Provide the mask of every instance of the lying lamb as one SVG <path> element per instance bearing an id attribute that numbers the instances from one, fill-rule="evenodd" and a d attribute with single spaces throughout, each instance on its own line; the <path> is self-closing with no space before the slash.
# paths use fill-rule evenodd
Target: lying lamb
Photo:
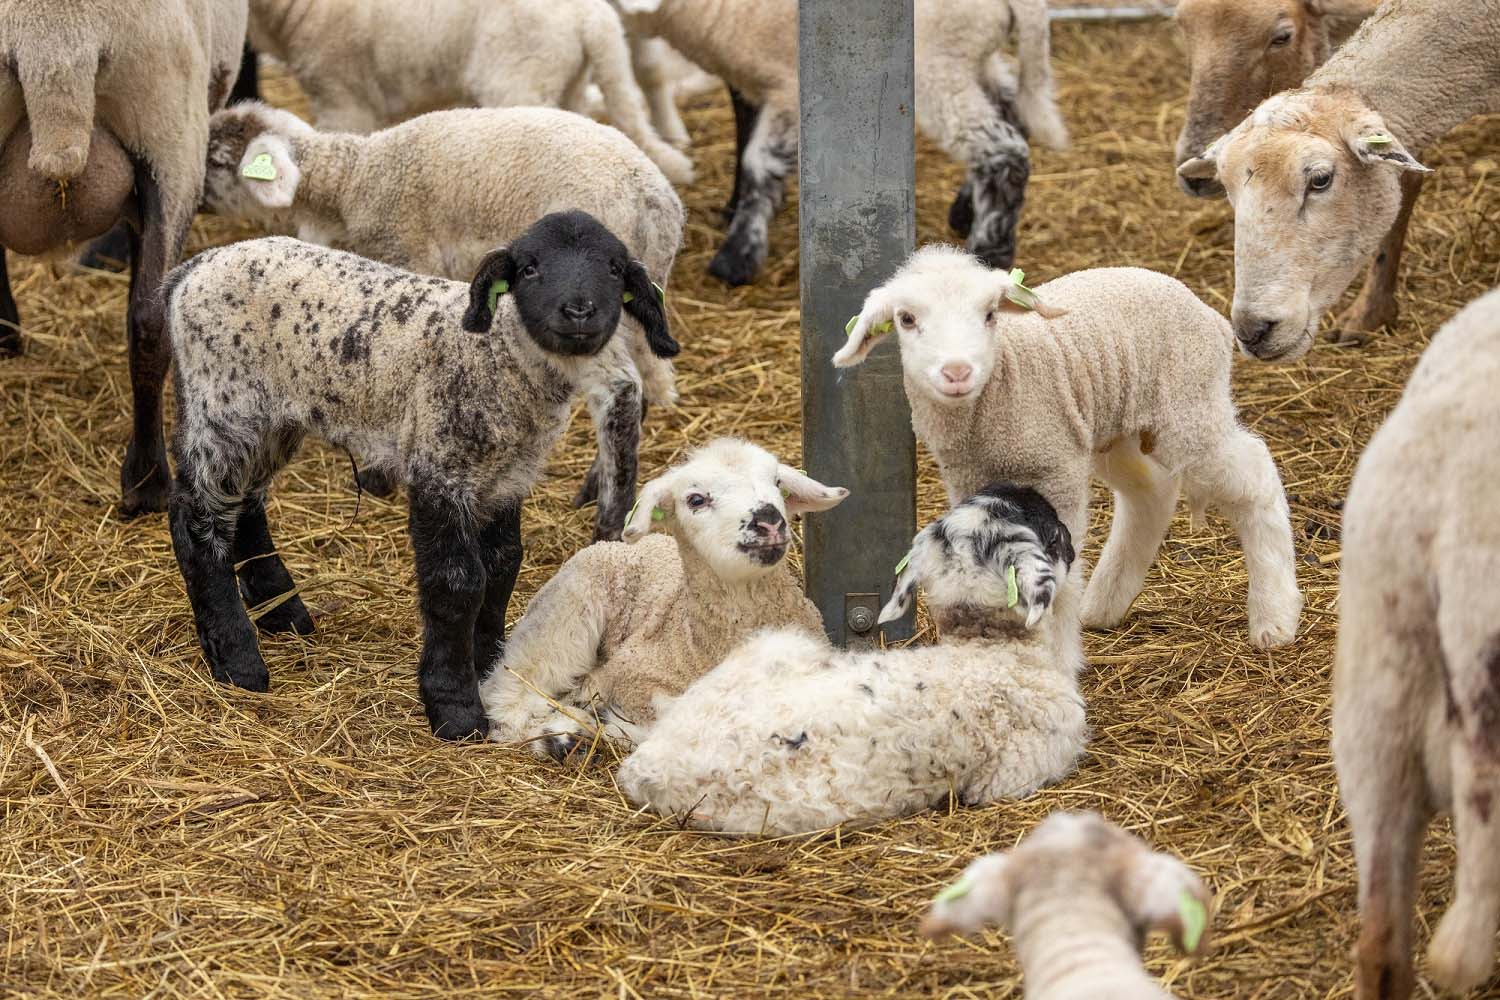
<path id="1" fill-rule="evenodd" d="M 1454 895 L 1430 942 L 1427 967 L 1432 980 L 1459 993 L 1480 985 L 1493 975 L 1496 930 L 1500 923 L 1500 592 L 1500 525 L 1494 513 L 1500 473 L 1495 431 L 1500 425 L 1500 291 L 1493 291 L 1471 303 L 1438 332 L 1412 375 L 1401 400 L 1361 455 L 1344 512 L 1338 639 L 1333 676 L 1333 753 L 1358 863 L 1361 930 L 1357 951 L 1356 995 L 1363 1000 L 1403 1000 L 1412 993 L 1413 910 L 1419 887 L 1419 863 L 1426 826 L 1437 811 L 1451 811 L 1458 859 L 1453 870 Z"/>
<path id="2" fill-rule="evenodd" d="M 460 280 L 473 276 L 489 249 L 518 237 L 535 219 L 560 207 L 588 212 L 621 238 L 655 284 L 665 287 L 681 241 L 685 211 L 671 184 L 641 151 L 617 130 L 571 113 L 544 108 L 470 109 L 431 113 L 369 136 L 319 132 L 288 111 L 247 103 L 220 112 L 212 118 L 204 210 L 295 231 L 303 239 L 345 249 L 400 268 Z M 636 486 L 641 403 L 669 405 L 676 399 L 672 361 L 656 356 L 626 312 L 626 323 L 636 334 L 612 342 L 605 350 L 619 356 L 608 370 L 622 375 L 585 389 L 599 444 L 599 457 L 578 502 L 598 498 L 595 538 L 618 538 Z M 390 488 L 368 469 L 360 480 L 380 493 Z"/>
<path id="3" fill-rule="evenodd" d="M 1032 291 L 953 247 L 929 246 L 915 253 L 890 281 L 870 293 L 845 345 L 831 359 L 839 368 L 859 364 L 892 328 L 898 336 L 915 434 L 935 454 L 948 495 L 955 502 L 991 480 L 1011 480 L 1035 487 L 1054 504 L 1076 539 L 1087 527 L 1090 472 L 1115 490 L 1114 524 L 1083 601 L 1082 620 L 1087 627 L 1112 627 L 1128 614 L 1172 518 L 1180 488 L 1198 513 L 1211 503 L 1222 509 L 1241 538 L 1249 577 L 1248 611 L 1251 641 L 1262 648 L 1291 642 L 1301 608 L 1287 501 L 1275 466 L 1263 441 L 1238 424 L 1228 382 L 1234 343 L 1226 321 L 1172 277 L 1135 268 L 1081 270 Z M 1077 608 L 1069 586 L 1058 602 L 1059 645 L 1081 667 Z M 1037 303 L 1041 311 L 1017 310 L 1012 299 Z"/>
<path id="4" fill-rule="evenodd" d="M 618 785 L 634 801 L 698 827 L 750 834 L 799 834 L 843 824 L 863 825 L 939 805 L 951 797 L 967 805 L 1023 797 L 1071 772 L 1088 738 L 1084 709 L 1071 664 L 1060 660 L 1046 630 L 1037 630 L 1074 555 L 1068 531 L 1047 501 L 1031 489 L 1000 485 L 978 493 L 920 532 L 897 575 L 893 594 L 880 616 L 882 623 L 905 614 L 920 583 L 943 640 L 935 646 L 864 652 L 841 651 L 799 630 L 767 630 L 753 637 L 668 705 L 619 770 Z"/>
<path id="5" fill-rule="evenodd" d="M 161 418 L 162 390 L 171 354 L 162 333 L 157 290 L 164 275 L 178 260 L 201 192 L 208 115 L 228 97 L 239 65 L 246 24 L 245 0 L 143 0 L 130 4 L 5 0 L 0 11 L 0 188 L 5 194 L 0 217 L 0 247 L 27 254 L 46 253 L 109 231 L 117 220 L 128 219 L 132 272 L 126 316 L 134 425 L 121 470 L 122 512 L 128 516 L 165 508 L 169 473 Z M 20 352 L 19 317 L 0 248 L 0 358 Z"/>
<path id="6" fill-rule="evenodd" d="M 207 251 L 170 273 L 163 289 L 176 369 L 175 485 L 170 503 L 170 530 L 203 649 L 216 679 L 254 690 L 267 690 L 269 675 L 240 597 L 252 606 L 280 600 L 296 589 L 269 536 L 264 501 L 270 481 L 309 432 L 357 452 L 406 481 L 424 636 L 419 683 L 429 722 L 437 735 L 456 739 L 487 730 L 476 677 L 503 638 L 505 612 L 521 561 L 520 508 L 567 419 L 575 391 L 611 363 L 605 347 L 618 325 L 621 306 L 643 324 L 652 347 L 666 357 L 677 351 L 646 271 L 607 228 L 582 212 L 547 215 L 513 243 L 487 255 L 470 285 L 415 274 L 283 237 L 247 241 Z M 262 630 L 311 632 L 314 624 L 295 593 L 259 616 Z"/>
<path id="7" fill-rule="evenodd" d="M 950 155 L 969 169 L 950 213 L 950 221 L 967 239 L 972 250 L 996 266 L 1010 267 L 1030 167 L 1027 132 L 1056 149 L 1067 145 L 1067 133 L 1053 100 L 1046 0 L 917 0 L 914 10 L 916 124 Z M 722 78 L 735 94 L 738 153 L 729 232 L 709 267 L 710 273 L 733 286 L 751 282 L 767 257 L 769 224 L 783 201 L 786 177 L 796 169 L 799 125 L 798 68 L 798 13 L 796 0 L 614 0 L 633 35 L 662 37 L 691 61 Z M 1016 41 L 1019 87 L 997 54 L 1013 33 Z"/>
<path id="8" fill-rule="evenodd" d="M 848 495 L 848 490 L 824 486 L 748 442 L 724 437 L 700 448 L 644 488 L 622 543 L 596 543 L 573 556 L 537 594 L 506 644 L 497 669 L 480 687 L 495 740 L 527 739 L 536 755 L 563 758 L 575 748 L 590 719 L 589 706 L 606 706 L 615 730 L 629 737 L 654 719 L 656 698 L 677 696 L 757 628 L 792 625 L 821 638 L 824 630 L 816 609 L 783 561 L 791 541 L 787 518 L 833 508 Z M 646 534 L 659 522 L 669 534 Z"/>
<path id="9" fill-rule="evenodd" d="M 1473 116 L 1500 110 L 1500 0 L 1403 1 L 1385 3 L 1299 90 L 1272 96 L 1200 156 L 1179 166 L 1180 177 L 1219 179 L 1235 212 L 1234 332 L 1249 352 L 1266 359 L 1295 359 L 1311 348 L 1322 314 L 1333 306 L 1363 267 L 1401 245 L 1421 175 L 1429 171 L 1414 156 Z M 1395 320 L 1394 304 L 1382 321 Z"/>
<path id="10" fill-rule="evenodd" d="M 1183 954 L 1198 955 L 1206 946 L 1211 896 L 1197 875 L 1171 854 L 1152 852 L 1144 842 L 1091 812 L 1050 814 L 1012 851 L 983 856 L 970 864 L 958 881 L 939 894 L 922 926 L 923 935 L 934 938 L 969 933 L 996 924 L 1009 931 L 1024 974 L 1026 1000 L 1168 1000 L 1170 995 L 1141 968 L 1140 952 L 1148 931 L 1162 931 Z"/>
<path id="11" fill-rule="evenodd" d="M 249 35 L 255 48 L 284 62 L 307 93 L 319 128 L 367 133 L 427 111 L 461 106 L 502 107 L 541 106 L 582 110 L 590 79 L 601 89 L 609 119 L 630 138 L 676 183 L 691 184 L 693 171 L 688 157 L 661 139 L 650 123 L 646 103 L 632 70 L 629 47 L 617 12 L 604 0 L 447 0 L 442 5 L 414 4 L 404 0 L 250 0 Z"/>

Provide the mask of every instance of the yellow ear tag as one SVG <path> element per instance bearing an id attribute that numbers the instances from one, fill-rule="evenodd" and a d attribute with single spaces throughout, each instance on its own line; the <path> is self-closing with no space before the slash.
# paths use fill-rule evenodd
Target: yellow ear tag
<path id="1" fill-rule="evenodd" d="M 1363 141 L 1368 145 L 1390 145 L 1393 141 L 1392 137 L 1384 133 L 1375 133 L 1364 137 Z"/>
<path id="2" fill-rule="evenodd" d="M 910 559 L 910 552 L 907 552 L 898 563 L 895 568 L 894 573 L 895 576 L 899 576 L 908 566 Z"/>
<path id="3" fill-rule="evenodd" d="M 1007 608 L 1015 608 L 1019 601 L 1019 591 L 1017 581 L 1016 569 L 1014 565 L 1007 567 Z"/>
<path id="4" fill-rule="evenodd" d="M 973 884 L 970 878 L 964 876 L 945 888 L 936 896 L 934 902 L 939 903 L 951 902 L 966 896 L 972 891 Z"/>
<path id="5" fill-rule="evenodd" d="M 252 161 L 242 168 L 242 176 L 246 178 L 267 181 L 273 181 L 279 176 L 269 153 L 260 153 Z"/>
<path id="6" fill-rule="evenodd" d="M 1185 952 L 1191 954 L 1197 950 L 1207 925 L 1207 912 L 1202 902 L 1186 889 L 1182 889 L 1179 896 L 1178 913 L 1183 928 L 1182 941 Z"/>
<path id="7" fill-rule="evenodd" d="M 499 297 L 508 293 L 509 287 L 508 281 L 502 279 L 494 281 L 491 285 L 489 290 L 488 305 L 489 310 L 493 312 L 496 306 Z"/>
<path id="8" fill-rule="evenodd" d="M 893 328 L 893 322 L 888 320 L 874 325 L 873 329 L 879 333 L 889 333 Z M 846 336 L 852 336 L 859 318 L 857 315 L 850 318 L 845 327 Z"/>

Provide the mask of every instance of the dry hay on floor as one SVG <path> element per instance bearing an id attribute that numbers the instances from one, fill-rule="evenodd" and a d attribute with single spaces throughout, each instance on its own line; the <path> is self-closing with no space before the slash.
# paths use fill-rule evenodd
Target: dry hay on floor
<path id="1" fill-rule="evenodd" d="M 15 270 L 29 353 L 0 367 L 0 792 L 6 810 L 0 848 L 0 990 L 44 995 L 501 994 L 580 996 L 1007 996 L 1018 976 L 1002 937 L 931 946 L 913 934 L 923 905 L 972 855 L 1008 846 L 1053 808 L 1096 808 L 1186 858 L 1218 891 L 1217 949 L 1193 967 L 1152 946 L 1150 966 L 1183 994 L 1201 997 L 1318 997 L 1348 992 L 1354 875 L 1326 741 L 1341 503 L 1356 457 L 1438 324 L 1500 279 L 1500 195 L 1493 158 L 1500 121 L 1469 125 L 1439 148 L 1412 227 L 1399 329 L 1362 350 L 1323 347 L 1288 369 L 1239 363 L 1236 378 L 1245 419 L 1269 440 L 1291 493 L 1308 613 L 1296 646 L 1267 654 L 1247 647 L 1242 557 L 1219 521 L 1196 533 L 1180 518 L 1128 625 L 1087 638 L 1094 668 L 1084 679 L 1096 739 L 1075 777 L 1022 803 L 923 815 L 813 842 L 754 843 L 688 834 L 629 809 L 601 767 L 582 772 L 535 763 L 513 748 L 439 745 L 426 732 L 412 677 L 419 633 L 401 504 L 353 498 L 344 457 L 312 446 L 277 484 L 271 524 L 320 624 L 317 637 L 264 641 L 275 691 L 255 696 L 212 684 L 200 659 L 162 516 L 122 524 L 112 509 L 128 419 L 121 278 L 52 274 L 25 261 Z M 1225 204 L 1189 201 L 1172 187 L 1169 155 L 1185 92 L 1182 54 L 1167 23 L 1057 26 L 1057 67 L 1075 149 L 1037 155 L 1018 261 L 1036 280 L 1086 266 L 1133 263 L 1177 273 L 1220 309 L 1231 286 L 1230 218 Z M 795 210 L 778 220 L 764 281 L 728 292 L 702 273 L 718 239 L 733 147 L 728 103 L 714 97 L 690 109 L 701 180 L 688 194 L 692 220 L 670 298 L 682 343 L 682 408 L 650 420 L 643 467 L 651 471 L 712 434 L 743 433 L 795 461 L 799 452 Z M 591 517 L 566 505 L 593 452 L 585 423 L 577 421 L 526 515 L 527 560 L 512 613 L 586 537 Z M 959 171 L 924 147 L 918 201 L 920 238 L 938 240 Z M 1446 892 L 1447 839 L 1429 849 L 1423 931 Z M 941 494 L 926 463 L 920 491 L 924 519 L 939 511 Z M 246 234 L 205 221 L 194 247 Z"/>

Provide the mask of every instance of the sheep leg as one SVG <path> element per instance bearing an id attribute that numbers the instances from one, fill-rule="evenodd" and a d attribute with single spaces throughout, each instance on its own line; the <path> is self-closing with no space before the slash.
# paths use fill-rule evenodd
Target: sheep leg
<path id="1" fill-rule="evenodd" d="M 1019 130 L 1002 119 L 997 119 L 991 124 L 985 150 L 971 165 L 966 183 L 971 187 L 973 199 L 972 222 L 967 235 L 967 248 L 988 265 L 998 269 L 1009 269 L 1014 262 L 1016 247 L 1016 232 L 1024 203 L 1026 187 L 1030 172 L 1029 151 L 1025 137 Z"/>
<path id="2" fill-rule="evenodd" d="M 692 143 L 675 101 L 675 85 L 664 64 L 665 43 L 659 39 L 627 33 L 634 74 L 647 100 L 654 129 L 666 142 L 685 151 Z"/>
<path id="3" fill-rule="evenodd" d="M 1423 181 L 1421 173 L 1406 171 L 1401 176 L 1402 201 L 1395 223 L 1382 241 L 1378 253 L 1368 270 L 1365 282 L 1358 296 L 1348 309 L 1338 317 L 1329 339 L 1340 344 L 1357 345 L 1364 342 L 1368 335 L 1395 323 L 1399 313 L 1396 297 L 1396 290 L 1400 263 L 1410 218 Z"/>
<path id="4" fill-rule="evenodd" d="M 148 163 L 137 162 L 136 189 L 142 223 L 141 235 L 132 239 L 130 260 L 131 278 L 127 314 L 129 344 L 128 357 L 133 399 L 133 431 L 121 471 L 122 513 L 127 517 L 165 509 L 169 473 L 162 427 L 162 390 L 170 359 L 170 346 L 164 334 L 163 313 L 158 291 L 166 271 L 176 262 L 196 205 L 180 198 L 171 211 Z"/>
<path id="5" fill-rule="evenodd" d="M 506 506 L 483 527 L 479 537 L 486 578 L 483 598 L 474 628 L 474 665 L 476 677 L 482 682 L 492 671 L 494 665 L 504 651 L 505 633 L 505 617 L 524 556 L 520 527 L 521 508 L 518 502 Z"/>
<path id="6" fill-rule="evenodd" d="M 769 224 L 783 202 L 786 178 L 796 165 L 798 121 L 796 111 L 778 107 L 762 111 L 746 146 L 739 172 L 739 201 L 724 242 L 708 267 L 709 273 L 732 287 L 752 282 L 768 254 Z"/>
<path id="7" fill-rule="evenodd" d="M 1249 579 L 1248 614 L 1252 644 L 1269 649 L 1293 641 L 1303 600 L 1296 583 L 1295 556 L 1287 500 L 1276 468 L 1265 443 L 1247 431 L 1234 427 L 1192 467 L 1186 470 L 1189 496 L 1214 505 L 1228 518 L 1240 541 Z"/>
<path id="8" fill-rule="evenodd" d="M 234 510 L 215 504 L 194 486 L 190 472 L 180 465 L 175 488 L 170 499 L 168 518 L 174 553 L 187 590 L 199 642 L 215 680 L 248 690 L 264 692 L 269 689 L 269 672 L 258 648 L 255 630 L 242 603 L 232 558 Z"/>
<path id="9" fill-rule="evenodd" d="M 1172 519 L 1179 489 L 1177 479 L 1139 450 L 1139 439 L 1133 435 L 1096 458 L 1094 473 L 1114 490 L 1114 509 L 1111 529 L 1098 562 L 1084 593 L 1081 623 L 1087 628 L 1109 628 L 1122 622 L 1137 597 Z"/>
<path id="10" fill-rule="evenodd" d="M 14 298 L 10 284 L 4 250 L 0 248 L 0 358 L 16 356 L 21 353 L 20 319 L 18 308 Z"/>
<path id="11" fill-rule="evenodd" d="M 748 101 L 734 88 L 728 87 L 735 119 L 736 143 L 735 172 L 732 192 L 729 200 L 722 210 L 722 217 L 726 224 L 731 222 L 738 209 L 741 195 L 741 174 L 743 167 L 746 149 L 761 111 L 760 107 Z"/>
<path id="12" fill-rule="evenodd" d="M 245 603 L 252 609 L 289 593 L 290 597 L 265 612 L 255 622 L 258 629 L 269 634 L 292 632 L 308 636 L 315 631 L 314 623 L 302 599 L 296 592 L 296 585 L 277 552 L 269 530 L 263 491 L 247 496 L 241 507 L 233 539 L 232 557 Z"/>
<path id="13" fill-rule="evenodd" d="M 593 541 L 618 540 L 634 500 L 638 474 L 638 453 L 643 415 L 640 386 L 635 380 L 613 379 L 608 386 L 589 394 L 588 403 L 595 425 L 599 451 L 593 471 L 597 470 L 598 503 Z"/>
<path id="14" fill-rule="evenodd" d="M 410 487 L 409 532 L 415 556 L 419 606 L 424 625 L 423 646 L 419 663 L 419 687 L 429 724 L 435 736 L 452 740 L 484 735 L 489 729 L 479 697 L 474 662 L 475 628 L 485 595 L 486 575 L 473 515 L 462 501 L 424 483 L 413 482 Z"/>
<path id="15" fill-rule="evenodd" d="M 948 226 L 959 236 L 966 238 L 971 234 L 975 217 L 973 181 L 966 176 L 951 205 L 948 216 Z"/>

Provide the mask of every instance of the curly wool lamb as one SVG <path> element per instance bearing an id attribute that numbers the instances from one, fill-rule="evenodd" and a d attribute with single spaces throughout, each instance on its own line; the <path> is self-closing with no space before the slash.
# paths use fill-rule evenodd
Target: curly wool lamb
<path id="1" fill-rule="evenodd" d="M 618 236 L 658 286 L 665 287 L 681 242 L 685 211 L 669 180 L 620 131 L 568 112 L 545 108 L 467 109 L 430 113 L 369 136 L 318 131 L 288 111 L 246 103 L 215 114 L 211 122 L 204 210 L 294 231 L 303 239 L 343 249 L 401 268 L 466 281 L 493 247 L 518 237 L 537 218 L 561 208 L 588 212 Z M 630 360 L 611 367 L 623 377 L 585 389 L 599 444 L 599 456 L 577 503 L 598 499 L 595 539 L 618 538 L 636 488 L 641 408 L 645 404 L 670 405 L 676 398 L 672 361 L 653 352 L 628 311 L 623 318 L 633 335 L 610 342 L 607 351 L 629 354 Z M 380 492 L 389 487 L 369 470 L 360 479 Z"/>
<path id="2" fill-rule="evenodd" d="M 971 933 L 993 924 L 1008 930 L 1024 975 L 1024 995 L 1027 1000 L 1168 1000 L 1171 996 L 1141 967 L 1140 952 L 1149 931 L 1163 931 L 1181 953 L 1195 956 L 1206 949 L 1212 897 L 1197 874 L 1172 855 L 1152 851 L 1146 843 L 1093 813 L 1055 812 L 1040 823 L 1011 851 L 987 855 L 972 862 L 957 881 L 939 894 L 922 926 L 923 935 L 934 938 Z"/>
<path id="3" fill-rule="evenodd" d="M 1228 517 L 1242 543 L 1249 580 L 1248 612 L 1251 642 L 1265 648 L 1292 641 L 1301 609 L 1287 500 L 1269 451 L 1261 440 L 1238 423 L 1229 380 L 1234 341 L 1227 322 L 1175 278 L 1136 268 L 1095 269 L 1068 274 L 1031 291 L 954 247 L 930 246 L 915 253 L 890 281 L 870 292 L 845 344 L 831 359 L 839 368 L 859 364 L 892 329 L 898 338 L 915 434 L 935 454 L 949 498 L 955 502 L 986 483 L 1002 479 L 1034 486 L 1054 504 L 1076 539 L 1086 533 L 1091 472 L 1115 491 L 1114 523 L 1082 603 L 1081 618 L 1086 627 L 1110 627 L 1123 620 L 1137 596 L 1171 520 L 1180 489 L 1198 513 L 1212 503 Z M 1072 585 L 1059 600 L 1056 622 L 1081 667 Z M 1038 306 L 1030 311 L 1014 306 L 1013 298 Z"/>
<path id="4" fill-rule="evenodd" d="M 1074 555 L 1068 531 L 1046 500 L 1033 490 L 1005 485 L 982 491 L 924 529 L 915 539 L 880 621 L 904 615 L 920 583 L 942 638 L 937 646 L 862 652 L 836 650 L 823 639 L 795 630 L 766 630 L 751 638 L 666 707 L 619 770 L 618 785 L 630 799 L 694 826 L 743 834 L 800 834 L 845 824 L 858 826 L 936 806 L 952 798 L 967 805 L 1023 797 L 1071 772 L 1088 739 L 1084 707 L 1072 666 L 1059 658 L 1048 629 L 1037 629 Z"/>
<path id="5" fill-rule="evenodd" d="M 791 539 L 787 518 L 831 509 L 849 495 L 847 489 L 824 486 L 748 441 L 725 438 L 710 442 L 645 486 L 622 543 L 597 543 L 574 555 L 538 592 L 512 634 L 494 672 L 481 686 L 494 740 L 526 740 L 537 756 L 565 757 L 577 747 L 597 705 L 615 733 L 630 737 L 655 718 L 657 699 L 677 696 L 757 628 L 795 625 L 810 635 L 823 635 L 822 620 L 784 561 Z M 666 533 L 648 533 L 659 523 Z"/>
<path id="6" fill-rule="evenodd" d="M 169 479 L 160 405 L 171 352 L 162 333 L 157 290 L 164 275 L 178 260 L 201 193 L 209 113 L 224 104 L 237 75 L 246 24 L 246 0 L 139 0 L 130 4 L 8 0 L 0 5 L 0 187 L 5 196 L 0 219 L 0 248 L 40 255 L 106 232 L 119 220 L 126 219 L 132 271 L 126 321 L 134 424 L 121 469 L 121 511 L 128 516 L 164 509 Z M 21 351 L 20 319 L 0 249 L 0 358 Z"/>
<path id="7" fill-rule="evenodd" d="M 502 107 L 541 106 L 582 110 L 590 79 L 600 88 L 609 120 L 628 136 L 676 183 L 691 184 L 693 173 L 690 158 L 666 142 L 652 128 L 645 101 L 631 67 L 630 51 L 618 13 L 604 0 L 446 0 L 441 5 L 404 0 L 250 0 L 249 36 L 254 47 L 285 62 L 307 94 L 319 127 L 341 131 L 370 132 L 427 111 L 461 106 Z"/>
<path id="8" fill-rule="evenodd" d="M 604 348 L 617 329 L 622 307 L 642 323 L 654 348 L 667 357 L 678 350 L 644 269 L 609 230 L 582 212 L 547 215 L 511 244 L 490 252 L 469 285 L 406 272 L 356 256 L 282 237 L 247 241 L 207 251 L 169 274 L 164 293 L 174 355 L 176 476 L 169 517 L 173 546 L 193 610 L 199 639 L 215 678 L 252 690 L 267 690 L 270 676 L 242 601 L 263 611 L 256 624 L 265 631 L 312 632 L 313 623 L 272 543 L 264 505 L 269 482 L 309 432 L 363 455 L 406 481 L 424 635 L 418 680 L 432 731 L 448 739 L 486 731 L 476 671 L 487 666 L 504 634 L 504 616 L 521 562 L 520 504 L 541 474 L 548 453 L 565 426 L 576 390 L 613 361 Z"/>

